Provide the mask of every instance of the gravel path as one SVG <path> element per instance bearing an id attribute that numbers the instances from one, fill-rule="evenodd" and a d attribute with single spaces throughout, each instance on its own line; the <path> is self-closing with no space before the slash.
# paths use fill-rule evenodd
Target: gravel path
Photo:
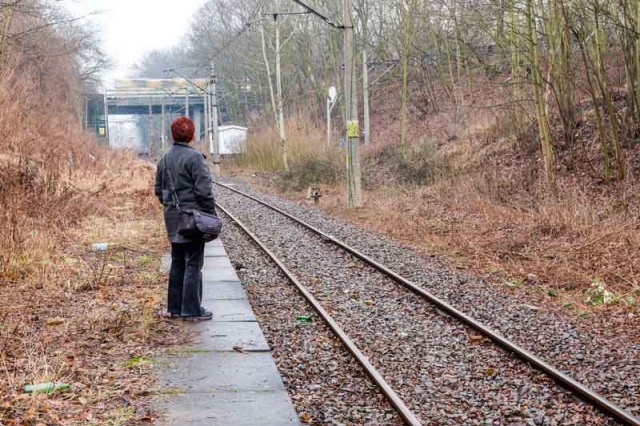
<path id="1" fill-rule="evenodd" d="M 293 225 L 289 220 L 249 200 L 219 188 L 218 193 L 220 204 L 228 207 L 252 228 L 281 258 L 327 308 L 425 424 L 478 425 L 492 424 L 519 425 L 584 425 L 615 424 L 574 399 L 571 395 L 519 361 L 490 344 L 467 328 L 440 313 L 429 304 L 373 270 L 318 239 L 311 233 Z M 315 222 L 329 232 L 346 239 L 345 234 L 360 247 L 367 246 L 371 255 L 401 272 L 397 259 L 403 259 L 403 267 L 418 259 L 415 254 L 335 220 L 324 219 L 322 223 Z M 465 285 L 470 280 L 462 280 L 451 274 L 423 268 L 411 271 L 413 279 L 421 283 L 427 278 L 431 286 L 438 279 L 439 295 L 445 294 L 450 301 L 466 300 L 457 293 L 468 291 Z M 485 299 L 486 318 L 496 319 L 496 301 Z M 302 208 L 285 202 L 287 210 L 297 215 Z M 535 331 L 537 338 L 542 339 L 546 328 L 542 326 Z M 238 261 L 245 263 L 246 253 L 239 253 Z M 519 311 L 512 301 L 506 310 Z M 514 325 L 504 322 L 507 329 Z M 563 330 L 571 337 L 571 330 Z"/>
<path id="2" fill-rule="evenodd" d="M 295 317 L 314 314 L 311 307 L 273 263 L 237 227 L 226 224 L 223 239 L 230 258 L 237 266 L 239 276 L 244 284 L 254 311 L 271 348 L 277 365 L 302 421 L 307 424 L 320 425 L 403 425 L 402 421 L 393 408 L 351 355 L 322 320 L 317 320 L 312 323 L 300 323 Z"/>

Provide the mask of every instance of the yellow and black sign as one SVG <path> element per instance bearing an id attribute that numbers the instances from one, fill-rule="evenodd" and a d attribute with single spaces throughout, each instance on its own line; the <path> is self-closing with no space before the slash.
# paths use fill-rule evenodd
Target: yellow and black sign
<path id="1" fill-rule="evenodd" d="M 359 138 L 359 122 L 357 121 L 350 121 L 348 122 L 347 123 L 347 137 L 350 138 Z"/>

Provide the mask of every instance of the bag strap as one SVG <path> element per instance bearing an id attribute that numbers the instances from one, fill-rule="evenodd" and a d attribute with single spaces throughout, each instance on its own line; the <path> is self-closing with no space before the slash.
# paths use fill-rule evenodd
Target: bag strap
<path id="1" fill-rule="evenodd" d="M 162 158 L 164 171 L 168 178 L 169 187 L 174 205 L 179 212 L 181 211 L 178 197 L 173 178 L 171 173 L 167 166 L 167 160 L 166 162 L 167 153 Z"/>

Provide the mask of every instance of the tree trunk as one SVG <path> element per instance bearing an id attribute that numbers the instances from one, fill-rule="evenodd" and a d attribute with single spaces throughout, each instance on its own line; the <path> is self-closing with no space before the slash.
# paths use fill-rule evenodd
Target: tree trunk
<path id="1" fill-rule="evenodd" d="M 522 111 L 520 104 L 522 96 L 521 83 L 522 85 L 521 71 L 520 44 L 518 41 L 517 29 L 519 26 L 516 20 L 516 13 L 517 9 L 515 0 L 511 0 L 510 9 L 510 38 L 511 60 L 511 75 L 512 99 L 514 103 L 513 112 L 514 124 L 517 134 L 522 134 L 524 131 L 524 121 Z"/>
<path id="2" fill-rule="evenodd" d="M 605 34 L 600 29 L 598 10 L 595 10 L 595 34 L 594 38 L 596 53 L 596 63 L 598 80 L 602 95 L 604 101 L 608 112 L 610 129 L 614 153 L 614 158 L 616 166 L 616 175 L 618 180 L 623 180 L 625 176 L 624 164 L 623 164 L 620 140 L 619 135 L 619 129 L 616 112 L 611 99 L 611 93 L 608 87 L 604 54 L 605 42 L 604 38 Z"/>
<path id="3" fill-rule="evenodd" d="M 266 44 L 264 29 L 264 25 L 261 21 L 260 30 L 262 47 L 263 57 L 266 69 L 269 89 L 271 105 L 274 116 L 274 121 L 279 129 L 280 125 L 279 124 L 274 90 L 270 62 L 268 58 Z"/>
<path id="4" fill-rule="evenodd" d="M 591 62 L 589 58 L 588 48 L 585 41 L 579 37 L 576 37 L 580 44 L 581 49 L 580 50 L 584 65 L 587 82 L 587 86 L 590 93 L 596 116 L 596 123 L 598 130 L 598 137 L 600 142 L 602 159 L 603 161 L 603 179 L 607 182 L 610 178 L 610 148 L 608 139 L 601 110 L 598 104 L 598 99 L 595 87 L 590 74 Z"/>
<path id="5" fill-rule="evenodd" d="M 540 139 L 543 157 L 545 181 L 549 187 L 554 187 L 555 183 L 555 177 L 553 151 L 545 102 L 543 94 L 541 68 L 540 63 L 535 13 L 533 0 L 527 0 L 526 9 L 526 14 L 528 35 L 531 58 L 531 63 L 535 100 Z"/>
<path id="6" fill-rule="evenodd" d="M 277 17 L 276 19 L 276 73 L 277 95 L 277 105 L 279 128 L 279 134 L 282 147 L 282 151 L 283 163 L 285 171 L 289 172 L 288 155 L 288 145 L 286 137 L 284 113 L 281 71 L 281 51 L 280 34 L 281 24 Z M 279 3 L 278 1 L 276 8 L 279 4 Z"/>
<path id="7" fill-rule="evenodd" d="M 403 156 L 406 156 L 407 141 L 408 105 L 408 84 L 409 62 L 411 39 L 413 35 L 412 25 L 413 15 L 413 0 L 408 0 L 402 5 L 398 6 L 401 18 L 402 27 L 402 52 L 401 56 L 402 80 L 401 99 L 400 122 L 400 143 Z"/>
<path id="8" fill-rule="evenodd" d="M 2 16 L 2 21 L 0 37 L 0 58 L 4 55 L 6 47 L 6 42 L 13 18 L 14 6 L 13 4 L 3 4 L 2 7 L 3 11 Z"/>

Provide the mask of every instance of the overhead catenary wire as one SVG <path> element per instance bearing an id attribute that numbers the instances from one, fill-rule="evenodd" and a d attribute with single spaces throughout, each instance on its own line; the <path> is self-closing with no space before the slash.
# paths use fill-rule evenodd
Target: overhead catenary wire
<path id="1" fill-rule="evenodd" d="M 291 0 L 295 3 L 306 9 L 310 13 L 316 16 L 326 22 L 327 24 L 336 29 L 343 30 L 345 29 L 345 25 L 340 24 L 336 23 L 326 16 L 319 12 L 314 9 L 300 0 Z"/>
<path id="2" fill-rule="evenodd" d="M 217 50 L 193 72 L 192 71 L 192 76 L 196 76 L 200 72 L 208 67 L 211 62 L 218 57 L 223 53 L 232 45 L 246 33 L 256 22 L 256 16 L 259 14 L 265 0 L 258 0 L 258 1 L 254 10 L 250 15 L 249 19 L 245 22 L 243 26 L 235 35 L 225 42 L 223 43 L 221 47 Z"/>
<path id="3" fill-rule="evenodd" d="M 265 0 L 258 0 L 255 8 L 241 29 L 233 37 L 228 40 L 215 52 L 205 61 L 200 65 L 191 74 L 191 79 L 208 67 L 211 62 L 225 52 L 255 24 L 261 20 L 255 18 L 260 14 Z M 306 11 L 301 14 L 312 14 L 323 20 L 329 25 L 335 29 L 344 30 L 345 26 L 335 22 L 323 14 L 314 9 L 310 6 L 299 0 L 292 0 L 297 4 L 303 7 Z M 264 15 L 269 16 L 273 16 L 289 14 L 295 14 L 293 13 L 273 13 Z"/>

